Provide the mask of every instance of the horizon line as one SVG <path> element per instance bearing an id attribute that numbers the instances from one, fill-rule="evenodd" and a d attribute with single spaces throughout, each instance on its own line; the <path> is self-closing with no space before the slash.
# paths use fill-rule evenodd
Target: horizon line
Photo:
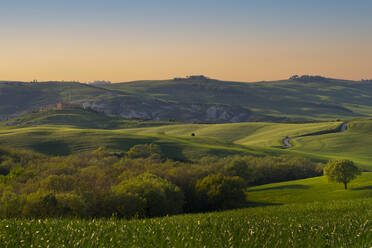
<path id="1" fill-rule="evenodd" d="M 0 80 L 3 84 L 4 82 L 15 83 L 46 83 L 50 82 L 67 83 L 94 84 L 92 83 L 103 83 L 105 82 L 109 84 L 126 83 L 138 82 L 143 81 L 164 81 L 175 80 L 180 79 L 178 80 L 184 79 L 182 80 L 188 79 L 192 77 L 203 77 L 207 79 L 226 82 L 249 83 L 272 82 L 290 80 L 294 76 L 303 77 L 301 76 L 320 77 L 328 79 L 359 82 L 366 81 L 371 81 L 372 79 L 364 78 L 359 79 L 359 80 L 343 78 L 331 77 L 319 75 L 311 74 L 304 74 L 300 75 L 298 74 L 294 74 L 287 78 L 278 79 L 274 80 L 270 80 L 248 81 L 244 81 L 230 80 L 213 78 L 203 75 L 190 75 L 183 77 L 177 77 L 162 79 L 141 79 L 125 81 L 121 81 L 99 80 L 86 81 L 74 80 L 40 80 L 35 79 L 29 80 Z"/>

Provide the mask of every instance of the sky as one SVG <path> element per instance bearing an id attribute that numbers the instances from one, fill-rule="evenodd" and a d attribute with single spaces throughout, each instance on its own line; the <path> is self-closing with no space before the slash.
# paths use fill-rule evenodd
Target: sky
<path id="1" fill-rule="evenodd" d="M 274 80 L 287 78 L 294 74 L 306 74 L 358 80 L 372 77 L 372 0 L 296 0 L 130 0 L 0 0 L 0 80 L 24 81 L 71 80 L 83 82 L 97 80 L 106 80 L 117 82 L 151 79 L 165 79 L 190 75 L 202 75 L 223 80 L 246 81 Z"/>

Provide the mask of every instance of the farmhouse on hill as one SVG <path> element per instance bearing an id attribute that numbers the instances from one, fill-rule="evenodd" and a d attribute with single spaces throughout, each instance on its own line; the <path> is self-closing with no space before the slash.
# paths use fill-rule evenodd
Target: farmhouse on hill
<path id="1" fill-rule="evenodd" d="M 58 110 L 73 109 L 80 109 L 83 107 L 79 104 L 69 103 L 65 102 L 61 102 L 56 104 L 56 109 Z"/>

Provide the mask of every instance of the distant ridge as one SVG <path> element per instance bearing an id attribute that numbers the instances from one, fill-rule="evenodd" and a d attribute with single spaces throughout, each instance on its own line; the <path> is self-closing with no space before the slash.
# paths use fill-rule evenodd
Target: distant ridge
<path id="1" fill-rule="evenodd" d="M 294 122 L 341 119 L 359 117 L 372 116 L 372 85 L 369 80 L 355 81 L 329 78 L 321 76 L 295 75 L 286 80 L 250 83 L 220 81 L 201 75 L 193 75 L 182 78 L 176 78 L 168 80 L 151 80 L 120 83 L 108 83 L 102 80 L 98 83 L 86 84 L 75 82 L 0 82 L 0 119 L 3 120 L 22 115 L 30 111 L 63 102 L 80 105 L 108 115 L 117 115 L 129 119 L 155 120 L 206 123 L 222 123 L 260 121 L 283 122 Z"/>

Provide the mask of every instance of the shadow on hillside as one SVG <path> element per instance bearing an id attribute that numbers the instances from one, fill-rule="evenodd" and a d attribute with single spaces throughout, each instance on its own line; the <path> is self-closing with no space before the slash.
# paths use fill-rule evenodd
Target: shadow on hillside
<path id="1" fill-rule="evenodd" d="M 33 144 L 32 144 L 28 147 L 31 148 L 31 149 L 44 154 L 56 156 L 64 156 L 69 155 L 71 154 L 71 150 L 68 143 L 60 140 L 56 140 L 54 141 L 41 142 Z"/>
<path id="2" fill-rule="evenodd" d="M 306 185 L 295 184 L 293 185 L 286 185 L 274 187 L 271 187 L 259 189 L 253 189 L 249 190 L 248 188 L 247 192 L 252 192 L 263 191 L 272 190 L 289 189 L 306 189 L 310 188 L 310 187 Z"/>
<path id="3" fill-rule="evenodd" d="M 184 150 L 182 145 L 172 142 L 160 141 L 155 138 L 149 137 L 140 137 L 142 136 L 134 137 L 125 136 L 121 137 L 110 138 L 110 146 L 107 147 L 118 150 L 127 151 L 132 147 L 139 144 L 155 144 L 160 145 L 162 153 L 168 158 L 180 161 L 188 161 L 188 158 L 183 154 Z"/>
<path id="4" fill-rule="evenodd" d="M 247 201 L 249 202 L 246 202 L 244 207 L 262 207 L 271 206 L 275 206 L 284 205 L 280 203 L 276 203 L 262 202 L 253 202 Z"/>
<path id="5" fill-rule="evenodd" d="M 356 191 L 361 190 L 372 190 L 372 185 L 368 186 L 366 186 L 354 188 L 351 188 L 351 190 L 358 190 Z"/>

